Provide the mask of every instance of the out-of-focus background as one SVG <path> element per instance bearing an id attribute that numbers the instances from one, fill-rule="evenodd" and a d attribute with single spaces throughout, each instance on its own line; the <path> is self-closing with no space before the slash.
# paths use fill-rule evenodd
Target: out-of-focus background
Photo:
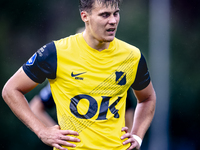
<path id="1" fill-rule="evenodd" d="M 138 47 L 146 58 L 157 94 L 157 107 L 155 117 L 150 128 L 147 133 L 142 146 L 141 150 L 200 150 L 200 52 L 200 1 L 194 0 L 131 0 L 124 0 L 121 7 L 121 20 L 116 37 Z M 9 0 L 0 0 L 0 66 L 1 70 L 0 87 L 2 89 L 7 80 L 16 72 L 18 68 L 30 58 L 37 49 L 49 42 L 74 34 L 78 28 L 83 26 L 78 9 L 78 0 L 53 0 L 49 1 L 45 0 L 23 0 L 19 1 Z M 0 96 L 0 150 L 21 150 L 25 149 L 34 150 L 43 150 L 52 149 L 42 143 L 33 132 L 32 132 L 22 123 L 18 120 L 10 110 Z M 44 86 L 43 84 L 38 87 L 26 95 L 28 102 Z M 48 112 L 53 115 L 54 111 Z"/>

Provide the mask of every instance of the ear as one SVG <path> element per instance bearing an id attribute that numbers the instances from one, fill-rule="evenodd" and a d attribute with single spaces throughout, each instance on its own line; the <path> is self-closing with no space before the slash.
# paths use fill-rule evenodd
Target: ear
<path id="1" fill-rule="evenodd" d="M 88 20 L 88 13 L 86 11 L 82 11 L 81 14 L 81 19 L 84 20 L 82 21 L 86 23 Z"/>

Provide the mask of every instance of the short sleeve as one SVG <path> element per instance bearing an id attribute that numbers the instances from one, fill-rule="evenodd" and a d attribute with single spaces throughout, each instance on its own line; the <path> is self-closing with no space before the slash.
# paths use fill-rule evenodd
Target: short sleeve
<path id="1" fill-rule="evenodd" d="M 56 77 L 57 63 L 57 59 L 56 48 L 54 42 L 51 42 L 41 48 L 22 66 L 24 71 L 29 77 L 30 78 L 34 81 L 38 83 L 42 83 L 47 78 L 51 79 L 55 79 Z"/>
<path id="2" fill-rule="evenodd" d="M 150 80 L 150 76 L 147 66 L 146 61 L 143 55 L 141 53 L 141 57 L 139 62 L 137 71 L 135 80 L 131 87 L 135 90 L 141 90 L 148 86 L 150 82 L 151 78 Z"/>

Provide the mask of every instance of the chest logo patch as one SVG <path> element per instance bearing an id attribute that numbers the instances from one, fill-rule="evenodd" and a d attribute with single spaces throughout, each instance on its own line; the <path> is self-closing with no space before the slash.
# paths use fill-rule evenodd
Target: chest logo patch
<path id="1" fill-rule="evenodd" d="M 116 83 L 119 85 L 125 85 L 126 83 L 126 73 L 121 71 L 120 72 L 116 71 L 115 73 L 116 77 Z"/>
<path id="2" fill-rule="evenodd" d="M 83 80 L 83 78 L 81 77 L 77 77 L 79 76 L 86 73 L 87 72 L 76 73 L 78 74 L 76 74 L 72 72 L 71 75 L 71 77 L 75 77 L 75 79 L 79 80 Z"/>
<path id="3" fill-rule="evenodd" d="M 72 71 L 71 76 L 74 77 L 78 76 L 85 73 L 87 72 L 83 72 L 76 74 L 75 75 Z"/>

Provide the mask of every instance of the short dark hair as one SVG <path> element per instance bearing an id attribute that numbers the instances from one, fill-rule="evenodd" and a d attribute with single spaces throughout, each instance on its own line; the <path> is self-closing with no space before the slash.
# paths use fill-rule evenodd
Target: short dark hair
<path id="1" fill-rule="evenodd" d="M 95 1 L 100 1 L 98 2 L 106 5 L 106 6 L 110 5 L 116 7 L 120 7 L 120 5 L 122 1 L 123 0 L 79 0 L 79 9 L 80 13 L 82 11 L 92 12 L 91 11 L 93 7 L 93 3 L 94 5 Z"/>

